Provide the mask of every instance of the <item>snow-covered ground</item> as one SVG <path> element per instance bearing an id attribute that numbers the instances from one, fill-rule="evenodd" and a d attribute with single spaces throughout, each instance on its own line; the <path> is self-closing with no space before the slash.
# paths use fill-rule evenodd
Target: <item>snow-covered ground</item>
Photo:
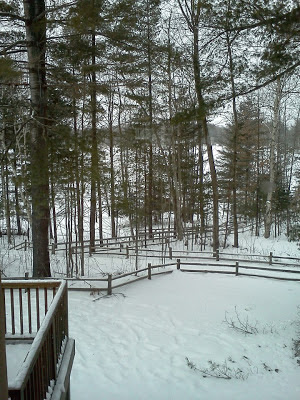
<path id="1" fill-rule="evenodd" d="M 72 372 L 71 387 L 72 400 L 77 400 L 85 398 L 111 400 L 115 399 L 162 400 L 172 399 L 207 400 L 232 399 L 245 400 L 298 400 L 300 396 L 300 369 L 293 352 L 293 339 L 297 338 L 300 328 L 296 321 L 299 320 L 300 288 L 298 282 L 285 282 L 255 278 L 207 275 L 175 271 L 171 274 L 157 277 L 149 281 L 141 281 L 126 287 L 111 297 L 94 297 L 86 293 L 69 293 L 70 335 L 76 339 L 76 355 Z M 248 321 L 249 327 L 257 328 L 257 333 L 245 334 L 230 327 L 224 318 L 239 325 L 238 318 L 244 323 Z M 218 363 L 221 369 L 225 367 L 233 379 L 227 380 L 209 376 L 209 372 L 216 375 L 218 368 L 211 372 L 211 363 Z M 190 369 L 187 359 L 194 365 L 198 369 Z"/>

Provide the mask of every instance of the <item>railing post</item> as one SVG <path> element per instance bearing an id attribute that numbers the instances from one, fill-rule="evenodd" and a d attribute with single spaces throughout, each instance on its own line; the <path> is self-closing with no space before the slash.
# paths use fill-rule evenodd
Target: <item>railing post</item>
<path id="1" fill-rule="evenodd" d="M 216 261 L 219 261 L 220 260 L 219 253 L 219 249 L 216 249 Z"/>
<path id="2" fill-rule="evenodd" d="M 269 259 L 269 265 L 272 265 L 272 262 L 273 254 L 274 253 L 270 252 Z"/>
<path id="3" fill-rule="evenodd" d="M 128 260 L 129 256 L 129 247 L 127 244 L 126 249 L 126 257 Z"/>
<path id="4" fill-rule="evenodd" d="M 25 240 L 24 245 L 24 251 L 27 251 L 27 240 Z"/>
<path id="5" fill-rule="evenodd" d="M 169 257 L 172 261 L 172 247 L 169 247 Z"/>
<path id="6" fill-rule="evenodd" d="M 108 295 L 112 295 L 112 274 L 108 274 L 108 286 L 107 293 Z"/>
<path id="7" fill-rule="evenodd" d="M 239 262 L 236 262 L 235 265 L 235 275 L 238 276 L 239 264 Z"/>
<path id="8" fill-rule="evenodd" d="M 53 357 L 54 371 L 54 375 L 56 380 L 58 374 L 57 365 L 57 338 L 56 333 L 57 335 L 56 328 L 56 323 L 55 318 L 53 318 L 52 325 L 52 348 L 53 354 L 49 354 L 48 355 L 49 359 L 51 357 Z M 51 353 L 51 349 L 50 348 L 50 353 Z"/>
<path id="9" fill-rule="evenodd" d="M 51 250 L 52 255 L 55 255 L 55 243 L 52 243 L 52 252 Z"/>
<path id="10" fill-rule="evenodd" d="M 8 392 L 7 371 L 6 355 L 5 334 L 5 317 L 4 302 L 1 281 L 1 271 L 0 274 L 0 372 L 1 370 L 0 377 L 0 399 L 4 400 L 8 399 Z"/>
<path id="11" fill-rule="evenodd" d="M 148 279 L 151 280 L 151 263 L 148 263 Z"/>
<path id="12" fill-rule="evenodd" d="M 180 259 L 177 259 L 177 270 L 180 270 Z"/>

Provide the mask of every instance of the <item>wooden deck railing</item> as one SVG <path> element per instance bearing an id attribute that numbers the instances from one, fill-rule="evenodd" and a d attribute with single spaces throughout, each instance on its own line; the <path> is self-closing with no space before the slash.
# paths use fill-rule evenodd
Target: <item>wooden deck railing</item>
<path id="1" fill-rule="evenodd" d="M 27 338 L 30 336 L 35 336 L 26 359 L 13 382 L 8 381 L 9 391 L 10 400 L 42 400 L 46 398 L 49 387 L 53 387 L 58 376 L 65 347 L 68 340 L 68 319 L 67 296 L 67 286 L 66 282 L 58 281 L 48 281 L 34 280 L 30 281 L 3 281 L 2 288 L 6 302 L 6 310 L 9 317 L 6 323 L 6 338 L 9 340 Z"/>
<path id="2" fill-rule="evenodd" d="M 18 338 L 22 339 L 30 337 L 33 338 L 38 330 L 40 329 L 41 321 L 47 313 L 49 307 L 61 283 L 60 281 L 26 281 L 4 280 L 2 284 L 4 295 L 4 302 L 6 311 L 5 328 L 6 339 L 10 338 L 14 339 Z"/>

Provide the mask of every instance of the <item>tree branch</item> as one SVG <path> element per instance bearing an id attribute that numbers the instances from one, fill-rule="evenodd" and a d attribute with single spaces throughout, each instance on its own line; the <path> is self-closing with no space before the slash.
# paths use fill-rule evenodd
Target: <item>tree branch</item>
<path id="1" fill-rule="evenodd" d="M 18 14 L 7 12 L 0 12 L 0 18 L 3 17 L 7 17 L 13 20 L 18 20 L 24 22 L 25 22 L 25 18 L 18 15 Z"/>

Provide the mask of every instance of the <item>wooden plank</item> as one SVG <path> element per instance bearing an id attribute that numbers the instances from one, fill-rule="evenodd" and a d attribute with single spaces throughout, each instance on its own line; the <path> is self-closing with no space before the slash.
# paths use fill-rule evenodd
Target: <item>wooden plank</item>
<path id="1" fill-rule="evenodd" d="M 86 282 L 84 281 L 88 282 L 91 281 L 107 282 L 107 278 L 66 278 L 65 280 L 69 282 Z"/>
<path id="2" fill-rule="evenodd" d="M 51 398 L 53 400 L 67 400 L 68 396 L 70 381 L 70 376 L 75 355 L 75 341 L 69 338 L 63 356 L 60 370 L 55 387 L 54 388 Z M 63 393 L 61 390 L 62 386 L 65 389 Z"/>
<path id="3" fill-rule="evenodd" d="M 245 266 L 239 265 L 239 268 L 255 270 L 258 270 L 280 272 L 289 273 L 300 274 L 300 271 L 286 269 L 272 268 L 259 267 Z"/>
<path id="4" fill-rule="evenodd" d="M 3 281 L 2 284 L 4 289 L 20 289 L 18 288 L 24 289 L 28 289 L 33 288 L 31 289 L 40 288 L 57 288 L 61 285 L 61 281 L 37 281 L 39 282 L 31 281 Z"/>
<path id="5" fill-rule="evenodd" d="M 222 262 L 220 263 L 188 263 L 183 262 L 179 263 L 182 265 L 195 266 L 207 266 L 226 267 L 233 267 L 236 265 L 234 264 L 223 264 Z"/>
<path id="6" fill-rule="evenodd" d="M 32 323 L 31 306 L 31 295 L 30 290 L 32 289 L 28 288 L 27 293 L 28 309 L 28 325 L 29 333 L 32 333 Z"/>
<path id="7" fill-rule="evenodd" d="M 44 288 L 44 298 L 45 312 L 45 316 L 48 310 L 48 293 L 47 288 Z"/>
<path id="8" fill-rule="evenodd" d="M 36 317 L 37 331 L 39 330 L 40 326 L 40 315 L 39 298 L 39 288 L 36 288 Z"/>
<path id="9" fill-rule="evenodd" d="M 228 271 L 212 270 L 195 270 L 191 269 L 193 270 L 185 269 L 180 269 L 180 271 L 185 272 L 189 272 L 202 273 L 200 272 L 207 273 L 212 273 L 229 274 L 235 274 L 235 271 Z"/>
<path id="10" fill-rule="evenodd" d="M 129 284 L 148 278 L 148 275 L 144 275 L 146 276 L 139 277 L 135 279 L 119 284 L 112 287 L 112 289 L 118 288 L 126 285 Z M 167 271 L 163 271 L 154 273 L 152 273 L 152 276 L 160 275 L 164 274 L 168 274 L 174 272 L 171 270 Z"/>
<path id="11" fill-rule="evenodd" d="M 114 289 L 130 284 L 136 282 L 140 280 L 147 279 L 148 277 L 146 274 L 145 276 L 139 277 L 133 280 L 128 281 L 117 285 L 112 287 L 112 289 Z"/>
<path id="12" fill-rule="evenodd" d="M 22 290 L 20 287 L 19 292 L 19 309 L 20 325 L 20 333 L 23 334 L 24 332 L 23 315 L 23 305 L 22 294 Z"/>
<path id="13" fill-rule="evenodd" d="M 152 276 L 160 275 L 173 273 L 173 270 L 167 270 L 169 271 L 164 271 L 152 273 Z"/>
<path id="14" fill-rule="evenodd" d="M 6 319 L 5 314 L 6 316 L 6 305 L 5 292 L 3 288 L 2 287 L 3 283 L 1 281 L 1 285 L 0 288 L 1 286 L 0 294 L 2 294 L 3 301 L 4 317 L 4 329 L 6 335 L 7 332 L 7 328 Z"/>
<path id="15" fill-rule="evenodd" d="M 250 274 L 243 273 L 239 273 L 239 275 L 247 276 L 252 277 L 260 277 L 274 279 L 288 281 L 300 281 L 300 279 L 292 278 L 275 277 L 274 276 L 266 275 Z"/>
<path id="16" fill-rule="evenodd" d="M 148 268 L 145 268 L 141 269 L 134 271 L 119 275 L 112 277 L 112 280 L 115 280 L 120 279 L 127 276 L 134 275 L 140 272 L 142 272 L 148 270 Z"/>
<path id="17" fill-rule="evenodd" d="M 239 268 L 250 269 L 256 270 L 271 271 L 279 272 L 292 273 L 299 274 L 300 272 L 299 270 L 294 270 L 277 268 L 257 267 L 241 265 L 239 263 Z M 203 266 L 207 267 L 211 266 L 214 267 L 216 266 L 221 267 L 233 267 L 234 269 L 235 265 L 233 264 L 225 264 L 221 263 L 217 264 L 213 263 L 187 263 L 181 262 L 181 265 L 196 266 Z M 198 271 L 196 270 L 195 270 L 193 271 Z"/>
<path id="18" fill-rule="evenodd" d="M 107 287 L 105 288 L 98 288 L 94 287 L 90 288 L 77 288 L 72 287 L 68 288 L 68 291 L 89 291 L 89 292 L 93 291 L 97 292 L 99 291 L 103 291 L 107 292 Z"/>
<path id="19" fill-rule="evenodd" d="M 14 301 L 14 293 L 13 289 L 10 289 L 10 293 L 11 307 L 11 323 L 12 333 L 14 336 L 15 332 L 15 318 Z"/>

